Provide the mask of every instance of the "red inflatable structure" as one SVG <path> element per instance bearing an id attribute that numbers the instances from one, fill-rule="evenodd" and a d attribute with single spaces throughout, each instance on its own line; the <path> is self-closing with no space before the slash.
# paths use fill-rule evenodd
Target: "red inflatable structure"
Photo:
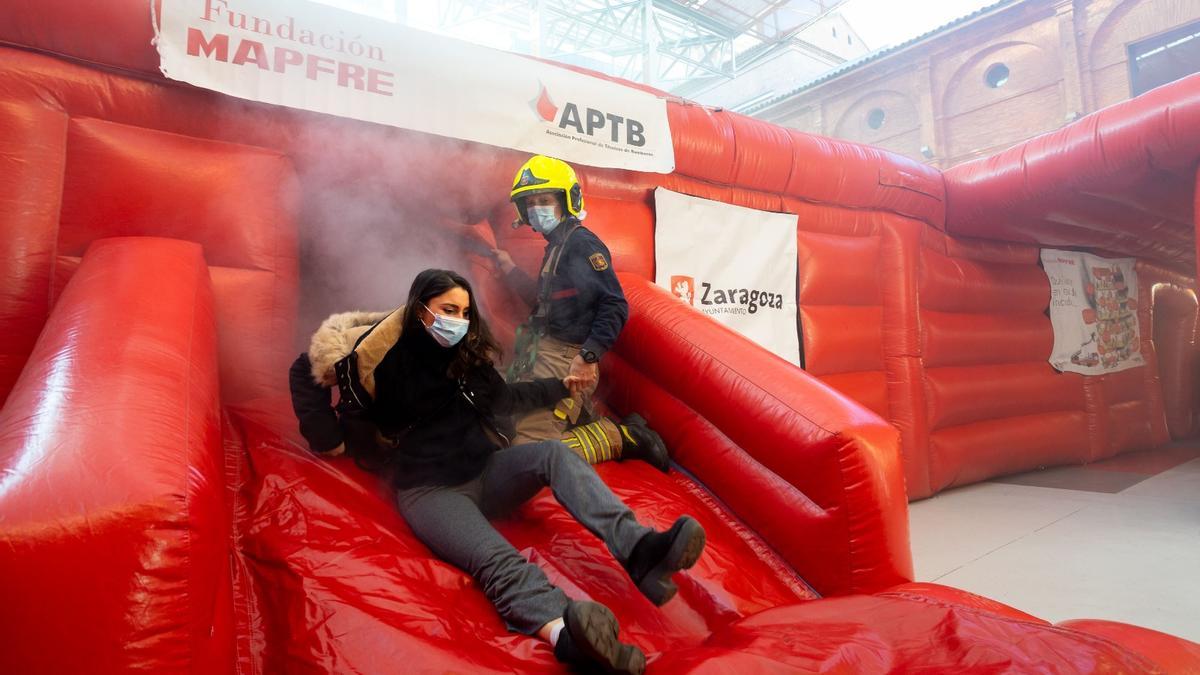
<path id="1" fill-rule="evenodd" d="M 1010 607 L 951 588 L 912 582 L 906 501 L 955 485 L 1041 464 L 1088 461 L 1192 434 L 1195 324 L 1193 204 L 1200 147 L 1200 76 L 1167 86 L 998 155 L 942 173 L 881 150 L 818 137 L 686 103 L 668 104 L 678 169 L 668 176 L 580 167 L 592 227 L 608 242 L 631 306 L 631 320 L 604 365 L 602 398 L 615 411 L 639 410 L 662 433 L 679 468 L 666 475 L 638 462 L 601 465 L 600 474 L 643 520 L 661 526 L 685 512 L 698 516 L 710 541 L 697 567 L 677 577 L 679 598 L 660 610 L 643 599 L 601 545 L 544 494 L 499 527 L 568 593 L 612 606 L 629 638 L 648 653 L 651 672 L 1200 672 L 1200 645 L 1135 626 L 1091 619 L 1052 625 Z M 147 2 L 0 2 L 0 502 L 0 671 L 10 673 L 216 673 L 557 672 L 546 645 L 509 632 L 471 579 L 417 543 L 378 481 L 346 460 L 323 461 L 307 452 L 288 407 L 284 376 L 314 319 L 334 310 L 398 305 L 414 269 L 361 264 L 370 249 L 460 267 L 477 279 L 482 304 L 507 334 L 523 312 L 473 251 L 495 236 L 523 265 L 535 265 L 542 246 L 532 233 L 508 228 L 507 179 L 525 157 L 515 152 L 246 102 L 166 81 L 158 75 Z M 799 216 L 800 300 L 806 370 L 795 369 L 654 287 L 652 190 L 656 187 Z M 1099 378 L 1057 373 L 1049 367 L 1048 285 L 1036 262 L 1040 244 L 1139 257 L 1145 367 Z"/>

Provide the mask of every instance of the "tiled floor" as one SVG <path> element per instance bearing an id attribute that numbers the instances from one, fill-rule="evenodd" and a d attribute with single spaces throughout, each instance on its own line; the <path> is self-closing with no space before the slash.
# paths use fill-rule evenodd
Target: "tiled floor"
<path id="1" fill-rule="evenodd" d="M 978 593 L 1055 622 L 1073 618 L 1103 618 L 1142 625 L 1200 642 L 1200 446 L 1195 444 L 1124 456 L 1086 467 L 1066 467 L 1018 475 L 956 489 L 910 505 L 913 553 L 918 581 L 932 581 Z"/>

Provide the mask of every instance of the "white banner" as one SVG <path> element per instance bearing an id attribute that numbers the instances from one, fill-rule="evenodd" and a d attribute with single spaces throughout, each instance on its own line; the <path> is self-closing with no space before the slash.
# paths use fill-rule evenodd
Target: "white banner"
<path id="1" fill-rule="evenodd" d="M 1054 332 L 1054 347 L 1049 362 L 1055 369 L 1089 375 L 1102 375 L 1144 365 L 1137 312 L 1138 292 L 1134 258 L 1107 259 L 1084 253 L 1043 248 L 1041 259 L 1051 286 L 1050 316 Z"/>
<path id="2" fill-rule="evenodd" d="M 237 97 L 362 120 L 555 157 L 592 166 L 669 173 L 675 166 L 665 101 L 649 93 L 519 56 L 343 11 L 304 0 L 163 0 L 158 47 L 164 76 Z"/>
<path id="3" fill-rule="evenodd" d="M 797 215 L 767 212 L 679 194 L 660 187 L 656 189 L 656 283 L 669 290 L 677 297 L 795 365 L 800 364 L 796 298 L 797 268 Z"/>

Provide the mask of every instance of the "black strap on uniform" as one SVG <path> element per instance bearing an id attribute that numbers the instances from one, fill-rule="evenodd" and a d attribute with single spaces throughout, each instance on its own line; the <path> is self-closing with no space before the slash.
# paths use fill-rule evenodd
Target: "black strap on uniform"
<path id="1" fill-rule="evenodd" d="M 552 278 L 557 272 L 559 264 L 571 237 L 582 225 L 577 219 L 570 219 L 563 241 L 551 249 L 539 273 L 537 306 L 528 320 L 517 328 L 515 338 L 515 357 L 508 369 L 505 380 L 509 383 L 518 382 L 531 371 L 537 359 L 540 339 L 549 325 Z"/>
<path id="2" fill-rule="evenodd" d="M 561 243 L 551 250 L 546 263 L 540 273 L 537 306 L 530 320 L 531 327 L 536 331 L 542 331 L 548 326 L 550 311 L 551 281 L 556 274 L 563 255 L 572 235 L 583 226 L 578 220 L 572 219 Z"/>

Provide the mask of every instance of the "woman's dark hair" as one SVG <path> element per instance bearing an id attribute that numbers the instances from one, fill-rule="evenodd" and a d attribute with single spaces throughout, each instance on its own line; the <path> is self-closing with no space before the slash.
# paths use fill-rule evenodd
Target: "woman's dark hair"
<path id="1" fill-rule="evenodd" d="M 415 278 L 409 291 L 402 330 L 404 335 L 411 335 L 415 331 L 427 330 L 419 318 L 419 309 L 423 306 L 427 307 L 432 299 L 454 288 L 461 288 L 466 291 L 470 299 L 469 317 L 470 323 L 465 337 L 454 347 L 457 351 L 449 366 L 448 373 L 451 377 L 460 378 L 472 369 L 480 367 L 492 367 L 500 348 L 491 334 L 470 283 L 462 276 L 454 271 L 430 268 L 420 272 Z"/>

